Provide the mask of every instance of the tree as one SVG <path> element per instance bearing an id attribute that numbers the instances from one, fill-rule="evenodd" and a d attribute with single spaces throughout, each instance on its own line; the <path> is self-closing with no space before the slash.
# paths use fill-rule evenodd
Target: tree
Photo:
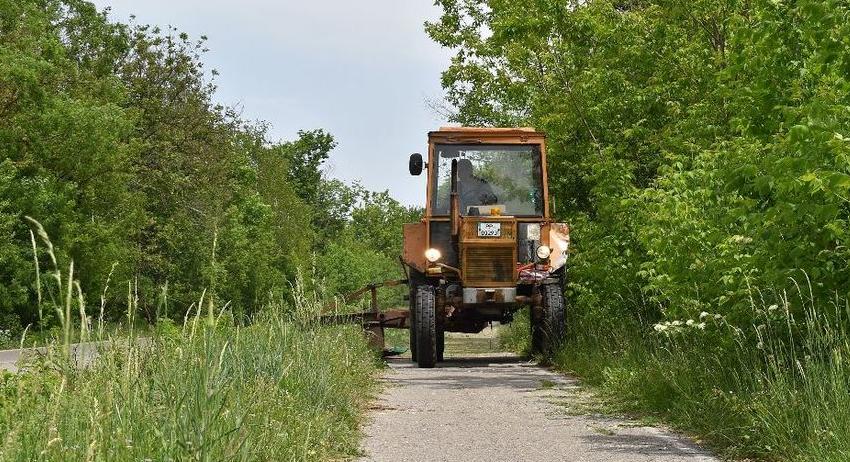
<path id="1" fill-rule="evenodd" d="M 9 237 L 0 246 L 0 327 L 16 328 L 37 320 L 35 277 L 29 230 L 24 215 L 41 220 L 59 253 L 59 265 L 65 269 L 72 259 L 84 293 L 100 294 L 112 269 L 112 290 L 106 293 L 108 317 L 116 318 L 124 314 L 127 286 L 132 286 L 140 308 L 146 316 L 168 315 L 181 318 L 203 292 L 209 304 L 230 303 L 237 313 L 248 317 L 275 292 L 285 291 L 298 268 L 307 264 L 311 248 L 310 209 L 297 193 L 307 191 L 312 201 L 318 192 L 318 170 L 334 140 L 322 131 L 302 132 L 298 141 L 273 144 L 267 139 L 265 127 L 245 124 L 234 111 L 214 103 L 215 87 L 209 80 L 202 60 L 205 38 L 195 41 L 175 29 L 109 22 L 91 3 L 75 0 L 0 2 L 0 195 L 0 232 Z M 162 312 L 162 287 L 168 287 L 169 311 Z M 49 260 L 41 253 L 35 257 L 43 264 Z"/>
<path id="2" fill-rule="evenodd" d="M 435 41 L 457 52 L 443 76 L 448 102 L 456 107 L 455 121 L 468 124 L 534 125 L 549 134 L 550 189 L 557 205 L 556 218 L 572 220 L 576 252 L 571 266 L 573 295 L 583 313 L 596 313 L 604 319 L 613 309 L 651 320 L 659 307 L 669 316 L 692 315 L 707 307 L 747 319 L 751 287 L 782 288 L 793 278 L 816 277 L 814 292 L 847 294 L 849 272 L 847 268 L 848 167 L 841 162 L 848 148 L 845 138 L 849 54 L 841 43 L 848 36 L 847 5 L 838 1 L 784 3 L 707 0 L 694 3 L 599 1 L 589 2 L 440 0 L 444 15 L 425 27 Z"/>
<path id="3" fill-rule="evenodd" d="M 330 151 L 336 147 L 336 143 L 331 135 L 320 129 L 311 131 L 299 131 L 297 140 L 279 145 L 282 154 L 286 159 L 289 165 L 288 176 L 290 183 L 293 184 L 298 195 L 307 204 L 316 205 L 319 197 L 319 191 L 322 180 L 322 166 L 329 156 Z"/>

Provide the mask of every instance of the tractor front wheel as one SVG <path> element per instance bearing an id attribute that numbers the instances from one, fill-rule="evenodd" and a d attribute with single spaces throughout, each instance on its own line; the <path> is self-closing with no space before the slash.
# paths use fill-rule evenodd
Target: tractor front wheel
<path id="1" fill-rule="evenodd" d="M 565 300 L 561 284 L 548 284 L 540 287 L 541 305 L 532 309 L 531 323 L 532 335 L 532 353 L 548 355 L 553 353 L 564 337 L 565 333 Z"/>
<path id="2" fill-rule="evenodd" d="M 416 360 L 420 368 L 433 368 L 437 362 L 438 352 L 437 350 L 438 342 L 436 323 L 436 300 L 434 287 L 430 286 L 418 286 L 416 292 L 415 297 L 413 321 L 412 328 L 416 331 L 412 334 L 415 336 L 416 352 Z"/>

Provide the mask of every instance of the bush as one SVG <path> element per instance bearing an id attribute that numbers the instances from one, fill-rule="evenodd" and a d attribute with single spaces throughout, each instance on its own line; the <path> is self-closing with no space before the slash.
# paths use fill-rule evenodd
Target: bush
<path id="1" fill-rule="evenodd" d="M 0 202 L 0 327 L 17 331 L 31 323 L 48 327 L 59 320 L 38 317 L 33 259 L 47 264 L 48 257 L 43 251 L 34 256 L 25 215 L 39 219 L 58 247 L 55 256 L 63 267 L 74 260 L 83 292 L 104 295 L 107 301 L 105 317 L 114 321 L 124 314 L 118 307 L 129 280 L 135 288 L 140 312 L 150 323 L 162 315 L 179 319 L 206 288 L 208 297 L 231 302 L 236 316 L 244 320 L 274 292 L 285 291 L 297 268 L 307 263 L 313 242 L 310 227 L 311 210 L 296 193 L 289 174 L 293 167 L 301 172 L 300 156 L 327 147 L 328 134 L 317 138 L 313 132 L 301 132 L 298 142 L 274 144 L 267 139 L 265 126 L 244 123 L 232 111 L 214 103 L 214 86 L 207 81 L 200 52 L 205 46 L 177 30 L 111 22 L 89 2 L 62 0 L 27 0 L 0 3 Z M 161 287 L 167 285 L 173 310 L 160 311 Z M 107 273 L 120 283 L 105 292 Z"/>
<path id="2" fill-rule="evenodd" d="M 849 407 L 839 385 L 847 380 L 846 367 L 832 357 L 845 357 L 846 346 L 823 339 L 847 330 L 850 321 L 839 307 L 849 298 L 848 229 L 850 214 L 849 66 L 850 7 L 844 1 L 817 1 L 736 3 L 712 0 L 694 2 L 686 6 L 665 0 L 636 2 L 600 1 L 574 3 L 550 0 L 439 2 L 445 14 L 425 27 L 433 39 L 457 53 L 442 78 L 457 123 L 474 125 L 533 126 L 548 133 L 548 167 L 554 219 L 571 222 L 572 247 L 567 294 L 570 300 L 569 343 L 556 362 L 580 373 L 632 409 L 659 413 L 682 427 L 699 432 L 735 453 L 831 460 L 847 459 L 846 432 L 837 426 Z M 663 323 L 697 320 L 703 311 L 721 315 L 728 328 L 687 331 L 693 335 L 668 337 L 681 327 Z M 788 319 L 798 320 L 762 339 L 749 327 L 765 324 L 764 310 L 780 306 Z M 787 298 L 782 289 L 805 295 Z M 770 340 L 776 349 L 758 349 Z M 664 333 L 653 333 L 659 322 Z"/>
<path id="3" fill-rule="evenodd" d="M 739 328 L 720 314 L 705 312 L 695 319 L 674 320 L 656 324 L 650 334 L 644 325 L 612 322 L 599 325 L 571 312 L 568 321 L 571 337 L 550 361 L 559 369 L 579 374 L 586 383 L 596 388 L 609 408 L 645 417 L 659 418 L 676 428 L 695 435 L 730 458 L 753 457 L 770 460 L 843 461 L 850 455 L 850 436 L 846 424 L 850 410 L 850 364 L 846 360 L 850 352 L 846 326 L 850 320 L 850 305 L 845 298 L 824 302 L 799 295 L 796 302 L 807 306 L 802 317 L 796 317 L 787 298 L 782 305 L 752 304 L 757 323 Z M 520 353 L 528 353 L 529 346 L 527 316 L 520 316 L 515 323 L 499 332 L 503 346 Z"/>

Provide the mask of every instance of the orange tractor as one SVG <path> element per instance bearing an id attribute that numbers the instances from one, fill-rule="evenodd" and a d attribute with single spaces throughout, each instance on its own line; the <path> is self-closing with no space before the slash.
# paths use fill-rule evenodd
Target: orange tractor
<path id="1" fill-rule="evenodd" d="M 380 285 L 370 285 L 354 295 L 372 292 L 372 312 L 342 316 L 347 321 L 361 322 L 379 344 L 383 343 L 383 328 L 408 328 L 410 332 L 410 350 L 419 367 L 432 367 L 443 358 L 446 332 L 478 333 L 492 322 L 509 323 L 517 311 L 526 305 L 531 308 L 532 347 L 537 352 L 548 352 L 563 338 L 565 326 L 565 301 L 563 292 L 570 231 L 566 224 L 554 223 L 550 220 L 546 164 L 545 135 L 528 128 L 444 128 L 430 133 L 427 161 L 419 154 L 410 155 L 409 168 L 411 175 L 427 174 L 426 208 L 421 222 L 404 225 L 403 261 L 408 279 L 383 284 L 408 283 L 410 309 L 382 311 L 377 307 L 375 292 Z"/>
<path id="2" fill-rule="evenodd" d="M 568 226 L 550 221 L 546 161 L 545 136 L 531 129 L 489 128 L 445 128 L 429 134 L 428 162 L 416 153 L 410 157 L 409 167 L 411 175 L 420 175 L 425 168 L 428 176 L 425 215 L 420 223 L 405 225 L 403 260 L 409 269 L 410 305 L 410 341 L 412 356 L 420 367 L 432 367 L 442 359 L 446 332 L 478 333 L 492 321 L 508 323 L 522 306 L 531 306 L 532 341 L 534 350 L 544 352 L 551 349 L 564 335 L 565 301 L 563 294 L 569 237 Z"/>

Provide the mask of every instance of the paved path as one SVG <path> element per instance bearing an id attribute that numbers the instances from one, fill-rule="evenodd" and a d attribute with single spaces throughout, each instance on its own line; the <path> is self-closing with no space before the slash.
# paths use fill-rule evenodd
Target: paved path
<path id="1" fill-rule="evenodd" d="M 613 419 L 574 414 L 566 409 L 580 409 L 583 396 L 575 379 L 556 374 L 512 355 L 492 353 L 488 356 L 449 360 L 434 369 L 417 369 L 407 358 L 392 359 L 385 379 L 389 385 L 375 405 L 370 423 L 367 427 L 363 461 L 458 461 L 473 462 L 477 461 L 674 462 L 705 462 L 717 460 L 685 439 L 659 429 Z"/>
<path id="2" fill-rule="evenodd" d="M 10 350 L 0 350 L 0 370 L 6 370 L 12 372 L 17 371 L 21 360 L 26 360 L 35 356 L 47 354 L 46 348 L 42 347 L 30 348 Z M 81 367 L 85 367 L 93 361 L 98 355 L 98 351 L 103 348 L 107 348 L 114 344 L 112 341 L 95 342 L 77 343 L 70 345 L 70 354 L 77 366 Z M 137 338 L 138 345 L 145 345 L 151 341 L 147 338 Z M 124 341 L 118 340 L 119 344 Z"/>
<path id="3" fill-rule="evenodd" d="M 16 372 L 21 360 L 25 360 L 34 356 L 42 355 L 46 354 L 46 348 L 40 347 L 38 348 L 31 348 L 11 350 L 4 350 L 0 351 L 0 370 L 6 370 L 12 372 Z M 71 354 L 77 364 L 81 366 L 84 366 L 97 356 L 97 350 L 100 345 L 96 342 L 73 344 L 70 346 Z"/>

